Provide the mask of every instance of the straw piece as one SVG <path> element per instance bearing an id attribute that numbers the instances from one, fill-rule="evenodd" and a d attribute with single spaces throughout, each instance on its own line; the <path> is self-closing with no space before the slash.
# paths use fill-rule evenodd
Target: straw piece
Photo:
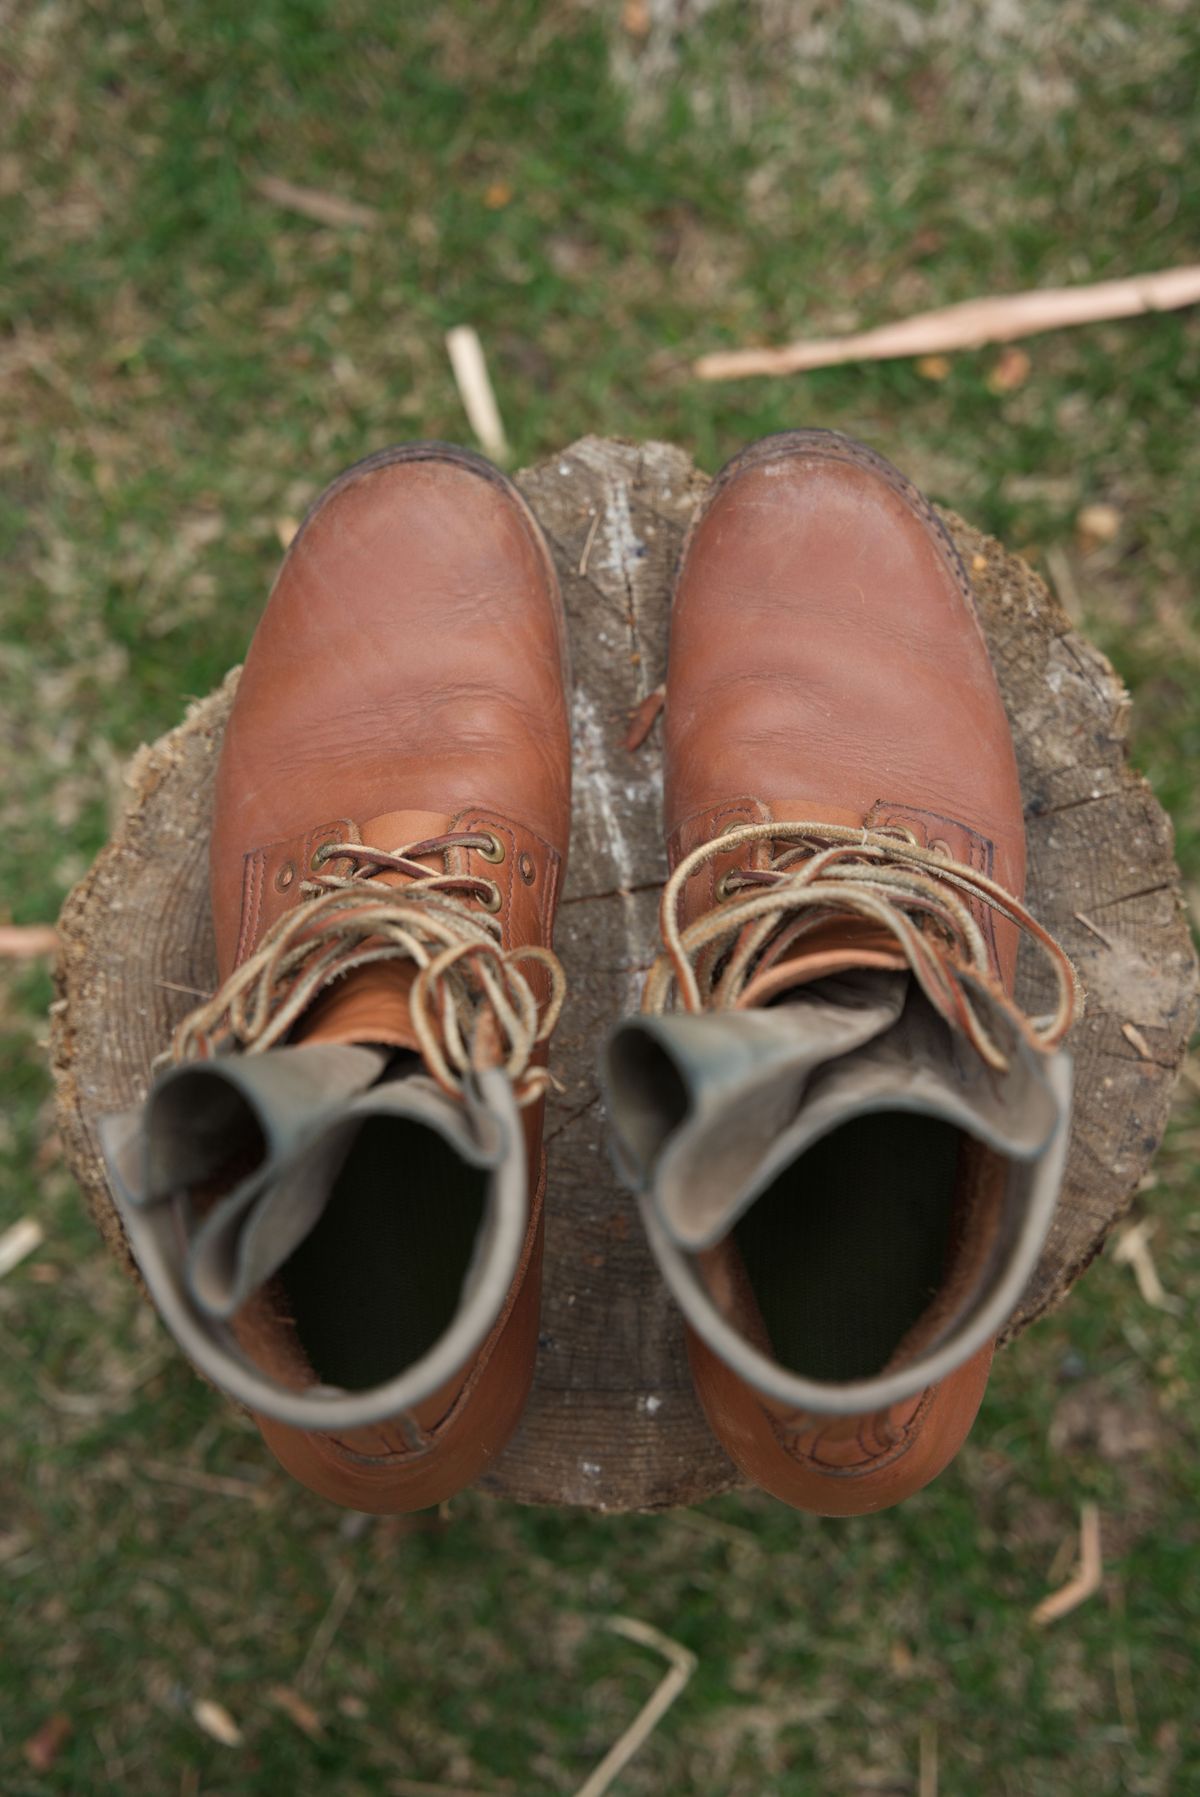
<path id="1" fill-rule="evenodd" d="M 508 463 L 510 453 L 478 333 L 470 326 L 457 326 L 446 334 L 446 344 L 459 393 L 470 425 L 484 452 L 498 463 Z"/>

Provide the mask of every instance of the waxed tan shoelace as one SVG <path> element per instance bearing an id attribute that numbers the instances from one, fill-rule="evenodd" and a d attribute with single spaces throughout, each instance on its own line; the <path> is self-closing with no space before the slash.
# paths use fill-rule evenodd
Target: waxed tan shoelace
<path id="1" fill-rule="evenodd" d="M 234 1050 L 259 1054 L 279 1044 L 320 993 L 354 969 L 386 961 L 411 960 L 418 970 L 409 999 L 412 1026 L 429 1072 L 448 1095 L 462 1097 L 464 1077 L 482 1065 L 502 1065 L 521 1107 L 537 1102 L 551 1080 L 548 1070 L 530 1063 L 534 1050 L 552 1034 L 566 995 L 565 975 L 554 953 L 539 946 L 505 950 L 497 918 L 468 908 L 469 898 L 488 898 L 497 891 L 493 882 L 470 874 L 432 873 L 417 857 L 491 845 L 491 833 L 453 832 L 384 852 L 360 843 L 326 843 L 319 852 L 319 864 L 350 863 L 349 872 L 318 874 L 301 886 L 307 900 L 283 916 L 218 991 L 183 1020 L 163 1061 L 175 1063 Z M 523 969 L 525 962 L 544 965 L 550 977 L 550 996 L 543 1012 Z M 402 888 L 383 885 L 375 877 L 385 871 L 409 875 Z"/>
<path id="2" fill-rule="evenodd" d="M 1033 1046 L 1046 1052 L 1060 1045 L 1084 997 L 1074 967 L 1061 947 L 1014 896 L 979 871 L 919 845 L 913 833 L 901 828 L 859 829 L 816 822 L 775 822 L 737 827 L 699 846 L 679 863 L 663 890 L 659 922 L 665 948 L 649 972 L 641 1008 L 649 1013 L 754 1007 L 795 979 L 784 958 L 803 951 L 804 938 L 836 915 L 862 918 L 886 931 L 894 940 L 929 1001 L 954 1029 L 961 1029 L 989 1066 L 1005 1071 L 1008 1060 L 978 1014 L 959 974 L 969 973 L 999 999 Z M 1054 1012 L 1039 1018 L 1023 1018 L 999 987 L 982 930 L 961 894 L 978 901 L 1028 934 L 1044 952 L 1055 977 L 1057 998 Z M 740 869 L 723 877 L 721 903 L 683 928 L 678 913 L 685 884 L 704 863 L 737 847 L 762 843 L 789 844 L 774 854 L 769 869 Z"/>

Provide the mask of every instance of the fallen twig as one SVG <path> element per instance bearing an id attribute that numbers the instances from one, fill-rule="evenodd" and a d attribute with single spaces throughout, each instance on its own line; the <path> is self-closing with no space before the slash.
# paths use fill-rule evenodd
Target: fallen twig
<path id="1" fill-rule="evenodd" d="M 0 1234 L 0 1278 L 7 1276 L 25 1259 L 42 1245 L 45 1238 L 42 1225 L 32 1218 L 23 1218 Z"/>
<path id="2" fill-rule="evenodd" d="M 601 520 L 602 508 L 596 508 L 593 514 L 591 522 L 578 566 L 577 572 L 582 577 L 586 575 L 591 552 Z"/>
<path id="3" fill-rule="evenodd" d="M 1132 1022 L 1126 1022 L 1121 1025 L 1121 1033 L 1134 1049 L 1143 1061 L 1154 1061 L 1154 1056 L 1142 1032 Z"/>
<path id="4" fill-rule="evenodd" d="M 455 379 L 469 423 L 484 452 L 498 463 L 507 463 L 510 453 L 478 334 L 472 326 L 457 326 L 446 333 L 446 343 Z"/>
<path id="5" fill-rule="evenodd" d="M 841 363 L 924 356 L 951 350 L 972 349 L 1055 329 L 1185 307 L 1200 302 L 1200 265 L 1191 265 L 1115 281 L 978 298 L 914 316 L 868 331 L 835 338 L 800 341 L 775 349 L 748 349 L 704 355 L 694 364 L 694 372 L 704 381 L 787 374 Z"/>
<path id="6" fill-rule="evenodd" d="M 60 944 L 59 932 L 50 925 L 0 925 L 0 959 L 25 960 L 56 953 Z"/>
<path id="7" fill-rule="evenodd" d="M 666 685 L 660 685 L 638 704 L 631 713 L 629 727 L 622 745 L 627 752 L 634 753 L 645 742 L 666 702 Z"/>
<path id="8" fill-rule="evenodd" d="M 323 1739 L 324 1730 L 317 1712 L 291 1686 L 273 1685 L 267 1691 L 267 1698 L 290 1719 L 299 1730 L 312 1740 Z"/>
<path id="9" fill-rule="evenodd" d="M 636 1754 L 689 1681 L 698 1664 L 694 1654 L 653 1627 L 629 1617 L 614 1615 L 606 1620 L 606 1626 L 626 1638 L 661 1654 L 671 1667 L 642 1709 L 576 1793 L 576 1797 L 601 1797 L 632 1757 Z"/>
<path id="10" fill-rule="evenodd" d="M 376 224 L 380 215 L 375 209 L 322 190 L 312 189 L 269 174 L 254 177 L 251 184 L 261 196 L 275 204 L 326 225 L 365 228 Z"/>
<path id="11" fill-rule="evenodd" d="M 204 1000 L 210 999 L 213 995 L 211 991 L 205 991 L 167 979 L 159 978 L 155 982 L 159 987 Z"/>
<path id="12" fill-rule="evenodd" d="M 1076 920 L 1095 937 L 1111 949 L 1114 945 L 1112 940 L 1102 929 L 1083 913 L 1076 911 L 1073 914 Z"/>
<path id="13" fill-rule="evenodd" d="M 243 1738 L 241 1729 L 226 1707 L 212 1700 L 202 1699 L 193 1703 L 192 1714 L 197 1724 L 210 1738 L 227 1747 L 235 1747 L 241 1744 Z"/>
<path id="14" fill-rule="evenodd" d="M 1141 1295 L 1144 1301 L 1157 1309 L 1169 1312 L 1178 1312 L 1182 1307 L 1180 1300 L 1167 1293 L 1161 1282 L 1149 1245 L 1149 1240 L 1156 1227 L 1155 1219 L 1143 1218 L 1140 1222 L 1130 1225 L 1119 1234 L 1113 1252 L 1114 1264 L 1131 1266 Z"/>
<path id="15" fill-rule="evenodd" d="M 1095 1503 L 1087 1502 L 1082 1505 L 1080 1525 L 1079 1570 L 1063 1587 L 1046 1598 L 1033 1610 L 1031 1619 L 1036 1626 L 1044 1626 L 1070 1613 L 1100 1589 L 1103 1571 L 1099 1511 Z"/>

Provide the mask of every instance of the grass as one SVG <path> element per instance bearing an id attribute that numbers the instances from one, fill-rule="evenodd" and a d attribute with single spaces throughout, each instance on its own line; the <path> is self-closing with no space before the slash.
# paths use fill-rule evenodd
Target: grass
<path id="1" fill-rule="evenodd" d="M 531 460 L 588 431 L 675 439 L 710 468 L 751 436 L 812 421 L 864 435 L 937 496 L 1039 562 L 1134 687 L 1136 754 L 1174 818 L 1187 882 L 1200 881 L 1200 613 L 1193 582 L 1200 549 L 1200 316 L 1166 316 L 1039 338 L 1023 385 L 996 392 L 994 350 L 958 356 L 940 381 L 906 363 L 823 371 L 794 381 L 698 385 L 687 364 L 701 349 L 859 325 L 984 291 L 1109 276 L 1193 259 L 1200 222 L 1200 20 L 1185 0 L 1029 0 L 1021 7 L 767 0 L 648 7 L 645 37 L 596 0 L 369 7 L 364 1 L 16 0 L 0 22 L 0 563 L 5 570 L 0 658 L 0 919 L 47 920 L 107 835 L 123 760 L 240 658 L 278 555 L 278 530 L 342 464 L 396 437 L 466 435 L 441 339 L 464 320 L 480 328 L 517 459 Z M 400 1791 L 404 1780 L 530 1794 L 573 1791 L 655 1685 L 661 1663 L 599 1625 L 612 1611 L 638 1615 L 696 1652 L 696 1677 L 617 1787 L 631 1794 L 916 1792 L 922 1739 L 936 1730 L 942 1792 L 1159 1797 L 1200 1788 L 1194 1702 L 1199 1256 L 1196 1081 L 1143 1201 L 1159 1220 L 1154 1253 L 1179 1312 L 1145 1307 L 1127 1269 L 1101 1260 L 1061 1310 L 1001 1357 L 976 1435 L 952 1471 L 899 1513 L 837 1525 L 795 1515 L 751 1494 L 682 1517 L 605 1519 L 518 1510 L 467 1494 L 439 1527 L 351 1523 L 285 1483 L 244 1426 L 192 1378 L 95 1244 L 56 1145 L 40 1048 L 50 987 L 43 971 L 0 971 L 0 1225 L 36 1210 L 48 1246 L 0 1285 L 0 1786 L 8 1797 L 107 1790 L 200 1797 Z M 1060 1624 L 1037 1632 L 1028 1612 L 1068 1568 L 1081 1500 L 1104 1515 L 1105 1591 Z M 372 230 L 327 229 L 271 205 L 253 187 L 267 172 L 378 208 Z M 57 1712 L 73 1725 L 50 1769 L 34 1771 L 22 1745 Z M 224 1704 L 242 1732 L 236 1748 L 209 1739 L 192 1717 L 202 1699 Z M 320 1726 L 312 1737 L 280 1708 L 273 1687 L 299 1692 Z M 1078 520 L 1091 504 L 1111 507 L 1117 534 L 1099 542 Z M 320 1625 L 337 1593 L 346 1615 L 321 1653 Z"/>

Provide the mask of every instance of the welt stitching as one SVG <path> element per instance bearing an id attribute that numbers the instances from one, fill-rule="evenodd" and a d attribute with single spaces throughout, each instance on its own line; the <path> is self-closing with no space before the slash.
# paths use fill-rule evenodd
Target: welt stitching
<path id="1" fill-rule="evenodd" d="M 244 861 L 242 919 L 235 959 L 239 964 L 248 952 L 257 935 L 265 873 L 266 852 L 260 849 L 246 854 Z"/>

